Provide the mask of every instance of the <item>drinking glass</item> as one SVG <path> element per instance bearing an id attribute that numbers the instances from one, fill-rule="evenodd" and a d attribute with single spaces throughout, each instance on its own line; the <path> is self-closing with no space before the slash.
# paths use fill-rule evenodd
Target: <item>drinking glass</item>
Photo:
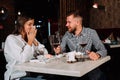
<path id="1" fill-rule="evenodd" d="M 80 42 L 82 43 L 79 43 L 77 48 L 76 49 L 77 52 L 76 57 L 77 61 L 78 61 L 82 62 L 86 60 L 85 59 L 87 56 L 85 47 L 87 44 L 87 43 L 84 39 L 83 41 Z"/>
<path id="2" fill-rule="evenodd" d="M 56 48 L 60 45 L 61 41 L 60 36 L 55 35 L 51 35 L 50 38 L 50 43 L 52 47 L 53 48 L 51 49 Z M 55 55 L 56 55 L 56 54 L 55 53 Z"/>
<path id="3" fill-rule="evenodd" d="M 84 42 L 84 41 L 78 45 L 81 47 L 82 47 L 81 51 L 84 55 L 86 53 L 85 48 L 85 47 L 87 44 L 87 42 Z"/>
<path id="4" fill-rule="evenodd" d="M 34 57 L 37 58 L 37 56 L 44 55 L 44 54 L 43 50 L 35 50 L 35 52 Z"/>

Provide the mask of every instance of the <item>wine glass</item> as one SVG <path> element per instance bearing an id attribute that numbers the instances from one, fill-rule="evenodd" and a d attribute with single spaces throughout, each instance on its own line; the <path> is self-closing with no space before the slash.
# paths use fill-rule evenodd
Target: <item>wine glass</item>
<path id="1" fill-rule="evenodd" d="M 61 41 L 60 36 L 56 35 L 51 35 L 50 38 L 50 43 L 52 47 L 52 49 L 53 50 L 53 48 L 56 48 L 60 45 Z M 55 53 L 55 55 L 56 55 L 56 54 Z M 52 51 L 52 52 L 53 52 L 53 51 Z"/>
<path id="2" fill-rule="evenodd" d="M 59 36 L 54 35 L 53 38 L 52 44 L 54 48 L 58 47 L 60 44 L 60 40 Z"/>
<path id="3" fill-rule="evenodd" d="M 87 42 L 85 41 L 80 42 L 82 43 L 78 43 L 78 47 L 76 49 L 77 53 L 76 57 L 77 61 L 78 61 L 82 62 L 85 61 L 86 54 L 86 50 L 85 47 L 87 44 Z"/>
<path id="4" fill-rule="evenodd" d="M 88 44 L 85 42 L 83 42 L 79 44 L 80 46 L 81 48 L 82 46 L 81 51 L 84 55 L 86 53 L 85 48 L 85 46 Z"/>
<path id="5" fill-rule="evenodd" d="M 39 49 L 35 50 L 35 52 L 34 57 L 37 58 L 37 56 L 44 55 L 44 51 L 42 50 L 37 50 Z"/>

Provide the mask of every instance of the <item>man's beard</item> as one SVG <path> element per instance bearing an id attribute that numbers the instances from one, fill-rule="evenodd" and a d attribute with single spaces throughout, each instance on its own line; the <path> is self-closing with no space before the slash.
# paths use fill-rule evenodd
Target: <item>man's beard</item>
<path id="1" fill-rule="evenodd" d="M 68 32 L 75 34 L 76 28 L 75 28 L 70 31 Z"/>

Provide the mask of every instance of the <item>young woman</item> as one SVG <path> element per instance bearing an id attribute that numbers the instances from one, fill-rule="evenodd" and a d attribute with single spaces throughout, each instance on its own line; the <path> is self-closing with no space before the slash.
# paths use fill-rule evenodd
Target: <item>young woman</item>
<path id="1" fill-rule="evenodd" d="M 49 58 L 53 55 L 48 54 L 48 52 L 44 45 L 37 41 L 39 40 L 36 39 L 36 35 L 37 31 L 34 25 L 34 18 L 25 16 L 25 15 L 21 16 L 18 16 L 18 18 L 15 25 L 15 29 L 12 34 L 8 35 L 5 42 L 4 54 L 7 62 L 6 68 L 7 70 L 4 75 L 5 80 L 25 80 L 25 78 L 24 76 L 25 76 L 28 74 L 24 71 L 19 71 L 14 69 L 13 67 L 14 65 L 23 63 L 28 61 L 33 58 L 34 58 L 34 54 L 37 49 L 37 51 L 39 50 L 43 52 L 45 56 L 45 57 Z M 43 80 L 39 78 L 40 79 L 34 78 L 36 79 L 29 77 L 27 78 L 26 79 L 27 80 Z"/>

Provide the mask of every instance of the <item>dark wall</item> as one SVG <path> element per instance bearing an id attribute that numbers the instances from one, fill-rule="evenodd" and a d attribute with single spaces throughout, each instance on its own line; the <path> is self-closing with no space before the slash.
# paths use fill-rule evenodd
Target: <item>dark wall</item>
<path id="1" fill-rule="evenodd" d="M 32 0 L 14 0 L 15 4 L 15 11 L 18 12 L 16 11 L 21 11 L 21 14 L 23 12 L 33 15 L 31 16 L 36 16 L 34 17 L 38 18 L 42 16 L 47 16 L 48 12 L 48 0 L 39 0 L 41 1 L 37 0 L 36 1 Z"/>
<path id="2" fill-rule="evenodd" d="M 107 0 L 96 0 L 96 3 L 99 3 L 97 4 L 105 7 L 105 9 L 95 9 L 91 8 L 90 17 L 90 26 L 93 28 L 120 28 L 120 0 L 109 0 L 111 1 Z"/>
<path id="3" fill-rule="evenodd" d="M 0 28 L 0 43 L 5 41 L 6 37 L 9 33 L 11 33 L 14 28 L 15 15 L 14 10 L 14 4 L 13 0 L 0 0 L 0 7 L 4 7 L 7 11 L 7 13 L 4 13 L 7 15 L 5 19 L 0 19 L 0 25 L 4 26 L 2 27 L 4 28 Z M 6 4 L 6 2 L 7 2 L 7 3 Z M 0 18 L 1 18 L 1 17 L 0 16 Z"/>

